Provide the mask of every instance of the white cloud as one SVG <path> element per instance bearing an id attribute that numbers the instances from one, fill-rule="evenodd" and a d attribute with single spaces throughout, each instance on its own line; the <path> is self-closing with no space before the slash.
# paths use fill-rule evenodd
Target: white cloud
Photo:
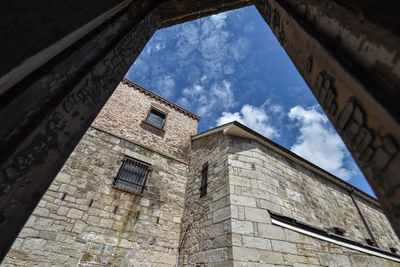
<path id="1" fill-rule="evenodd" d="M 218 101 L 218 103 L 214 103 L 224 107 L 225 110 L 226 109 L 230 108 L 235 106 L 236 103 L 233 91 L 231 87 L 232 87 L 230 82 L 226 80 L 223 80 L 222 83 L 214 83 L 211 87 L 210 93 L 211 97 L 212 97 Z"/>
<path id="2" fill-rule="evenodd" d="M 328 123 L 328 118 L 317 110 L 316 107 L 304 108 L 300 106 L 295 106 L 290 111 L 288 115 L 291 120 L 295 122 L 297 127 L 299 127 L 300 134 L 297 138 L 295 144 L 291 147 L 291 151 L 312 162 L 318 166 L 328 171 L 345 180 L 349 180 L 353 171 L 351 166 L 346 166 L 346 157 L 348 157 L 348 153 L 345 146 L 337 133 L 330 129 Z"/>
<path id="3" fill-rule="evenodd" d="M 285 115 L 284 112 L 284 107 L 279 104 L 273 103 L 274 102 L 270 99 L 268 99 L 263 103 L 262 107 L 267 109 L 269 113 L 274 113 L 274 117 L 276 118 L 283 119 L 281 118 Z"/>
<path id="4" fill-rule="evenodd" d="M 223 112 L 221 118 L 220 116 L 216 121 L 218 125 L 224 124 L 235 120 L 243 124 L 265 136 L 269 138 L 278 137 L 279 133 L 277 129 L 271 125 L 270 119 L 265 110 L 263 106 L 259 107 L 255 107 L 251 105 L 246 104 L 241 108 L 240 112 L 231 113 L 229 112 Z"/>
<path id="5" fill-rule="evenodd" d="M 282 113 L 283 113 L 283 107 L 281 105 L 273 104 L 270 106 L 270 110 L 274 113 L 279 113 L 277 114 Z"/>
<path id="6" fill-rule="evenodd" d="M 166 46 L 166 44 L 164 42 L 160 42 L 155 45 L 155 50 L 158 51 L 165 48 Z"/>
<path id="7" fill-rule="evenodd" d="M 235 60 L 238 61 L 246 57 L 249 51 L 250 46 L 250 42 L 247 38 L 241 37 L 233 43 L 231 44 L 230 49 Z"/>
<path id="8" fill-rule="evenodd" d="M 198 47 L 199 43 L 199 31 L 200 31 L 199 27 L 194 24 L 183 24 L 182 26 L 181 24 L 181 28 L 177 33 L 177 41 L 176 45 L 178 52 L 179 53 L 175 53 L 178 57 L 179 58 L 184 59 L 188 57 L 188 55 Z"/>
<path id="9" fill-rule="evenodd" d="M 248 33 L 249 32 L 250 32 L 254 31 L 255 27 L 254 22 L 250 21 L 252 22 L 248 22 L 244 27 L 244 31 Z"/>
<path id="10" fill-rule="evenodd" d="M 220 117 L 216 120 L 217 124 L 217 126 L 225 124 L 231 122 L 236 121 L 240 122 L 244 124 L 241 114 L 238 112 L 233 113 L 227 112 L 222 112 L 222 116 Z"/>
<path id="11" fill-rule="evenodd" d="M 181 97 L 177 101 L 177 103 L 193 111 L 205 119 L 210 118 L 223 111 L 235 107 L 236 103 L 231 80 L 235 78 L 226 76 L 234 75 L 236 67 L 237 61 L 245 57 L 250 50 L 251 44 L 249 40 L 243 37 L 237 38 L 231 38 L 232 33 L 228 31 L 227 20 L 232 13 L 228 12 L 211 16 L 197 21 L 186 27 L 184 23 L 179 31 L 178 29 L 177 53 L 180 59 L 177 63 L 180 67 L 185 66 L 185 70 L 184 75 L 189 79 L 188 83 L 193 85 L 184 89 Z M 197 67 L 197 73 L 192 68 L 195 64 Z"/>
<path id="12" fill-rule="evenodd" d="M 157 77 L 154 82 L 154 86 L 156 89 L 155 91 L 161 95 L 167 98 L 169 98 L 173 96 L 174 94 L 175 84 L 175 80 L 169 75 L 162 75 L 164 76 Z"/>
<path id="13" fill-rule="evenodd" d="M 246 57 L 250 50 L 251 46 L 251 42 L 246 38 L 233 36 L 235 34 L 228 30 L 227 20 L 232 13 L 222 13 L 198 20 L 189 24 L 183 24 L 176 27 L 176 54 L 176 58 L 179 59 L 175 64 L 180 67 L 184 67 L 196 65 L 199 72 L 198 77 L 207 74 L 211 84 L 215 81 L 224 79 L 226 75 L 232 75 L 235 71 L 235 64 L 240 60 Z M 194 71 L 188 69 L 185 71 Z"/>
<path id="14" fill-rule="evenodd" d="M 200 84 L 205 80 L 203 75 L 203 78 L 196 84 L 190 87 L 186 88 L 182 91 L 182 97 L 177 101 L 179 105 L 186 106 L 190 106 L 193 111 L 197 114 L 205 118 L 209 117 L 217 112 L 234 107 L 236 104 L 235 97 L 233 92 L 231 83 L 226 80 L 219 81 L 212 84 L 209 89 Z"/>
<path id="15" fill-rule="evenodd" d="M 214 24 L 216 28 L 221 28 L 221 27 L 226 25 L 225 19 L 227 18 L 228 14 L 226 13 L 218 13 L 220 14 L 212 15 L 210 18 L 211 20 Z"/>
<path id="16" fill-rule="evenodd" d="M 144 86 L 196 113 L 205 119 L 210 118 L 214 119 L 216 115 L 235 106 L 236 102 L 232 87 L 234 82 L 237 78 L 236 73 L 239 61 L 247 56 L 251 48 L 251 42 L 246 38 L 231 30 L 228 26 L 228 19 L 235 26 L 242 25 L 237 19 L 237 11 L 222 13 L 158 31 L 152 38 L 134 65 L 128 76 L 135 80 L 136 76 L 140 82 L 144 81 Z M 174 69 L 174 76 L 169 75 L 170 71 Z M 151 61 L 151 68 L 147 63 L 151 59 L 157 59 Z M 184 90 L 179 96 L 178 90 Z"/>

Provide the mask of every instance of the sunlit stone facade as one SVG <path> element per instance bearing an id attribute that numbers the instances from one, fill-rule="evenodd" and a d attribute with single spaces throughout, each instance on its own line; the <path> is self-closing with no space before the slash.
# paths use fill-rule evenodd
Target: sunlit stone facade
<path id="1" fill-rule="evenodd" d="M 227 124 L 197 135 L 198 116 L 130 81 L 124 80 L 73 152 L 20 233 L 2 266 L 214 266 L 398 266 L 400 259 L 394 252 L 400 244 L 376 200 L 314 165 L 237 122 Z M 139 191 L 115 186 L 116 177 L 123 178 L 121 165 L 128 159 L 148 165 L 150 172 L 146 177 L 141 176 L 144 187 Z M 153 109 L 153 117 L 158 122 L 156 127 L 148 118 Z M 206 185 L 206 191 L 201 194 L 200 185 Z M 372 240 L 374 246 L 368 245 Z"/>

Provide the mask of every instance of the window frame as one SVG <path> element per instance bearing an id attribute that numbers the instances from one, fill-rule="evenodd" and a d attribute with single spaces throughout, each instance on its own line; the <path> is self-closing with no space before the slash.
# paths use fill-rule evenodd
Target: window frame
<path id="1" fill-rule="evenodd" d="M 147 124 L 158 129 L 163 130 L 167 117 L 168 114 L 165 112 L 161 111 L 161 110 L 156 108 L 152 106 L 151 106 L 148 112 L 145 120 L 143 121 Z M 149 122 L 148 119 L 153 110 L 156 112 L 160 113 L 160 114 L 164 115 L 164 118 L 161 127 L 160 127 Z M 158 115 L 157 113 L 156 115 Z"/>
<path id="2" fill-rule="evenodd" d="M 112 188 L 113 188 L 129 193 L 141 196 L 143 196 L 144 190 L 148 188 L 146 186 L 149 174 L 152 170 L 151 168 L 151 164 L 145 162 L 128 156 L 125 156 L 119 169 L 117 175 L 114 179 L 112 186 Z M 132 165 L 138 168 L 140 168 L 143 172 L 143 173 L 140 178 L 141 178 L 142 183 L 136 183 L 129 180 L 129 178 L 123 178 L 121 177 L 124 171 L 126 171 L 125 166 L 129 166 Z M 118 181 L 122 181 L 129 184 L 133 185 L 133 187 L 139 187 L 139 190 L 133 190 L 119 186 L 117 185 Z"/>
<path id="3" fill-rule="evenodd" d="M 202 197 L 206 195 L 207 194 L 208 180 L 208 162 L 207 162 L 203 164 L 201 172 L 201 182 L 199 190 L 200 190 L 200 197 Z"/>

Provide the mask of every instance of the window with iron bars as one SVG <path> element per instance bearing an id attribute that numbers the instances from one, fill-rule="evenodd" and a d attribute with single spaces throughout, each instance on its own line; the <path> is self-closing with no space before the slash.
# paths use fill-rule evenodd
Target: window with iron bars
<path id="1" fill-rule="evenodd" d="M 115 188 L 127 192 L 135 194 L 142 195 L 145 188 L 146 182 L 148 175 L 151 170 L 151 165 L 142 161 L 133 158 L 125 157 L 116 177 L 113 184 L 113 188 Z"/>
<path id="2" fill-rule="evenodd" d="M 200 197 L 201 197 L 207 194 L 208 176 L 208 162 L 206 162 L 203 166 L 201 173 L 202 177 L 201 178 L 200 195 Z"/>

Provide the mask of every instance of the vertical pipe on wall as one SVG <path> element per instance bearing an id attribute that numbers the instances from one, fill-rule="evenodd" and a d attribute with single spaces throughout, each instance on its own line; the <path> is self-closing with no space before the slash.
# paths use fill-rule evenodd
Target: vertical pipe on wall
<path id="1" fill-rule="evenodd" d="M 354 204 L 357 209 L 360 216 L 369 234 L 371 238 L 375 243 L 377 245 L 376 239 L 375 239 L 373 234 L 363 214 L 355 199 L 353 195 L 354 189 L 353 187 L 352 190 L 350 192 L 350 197 L 351 197 Z"/>

